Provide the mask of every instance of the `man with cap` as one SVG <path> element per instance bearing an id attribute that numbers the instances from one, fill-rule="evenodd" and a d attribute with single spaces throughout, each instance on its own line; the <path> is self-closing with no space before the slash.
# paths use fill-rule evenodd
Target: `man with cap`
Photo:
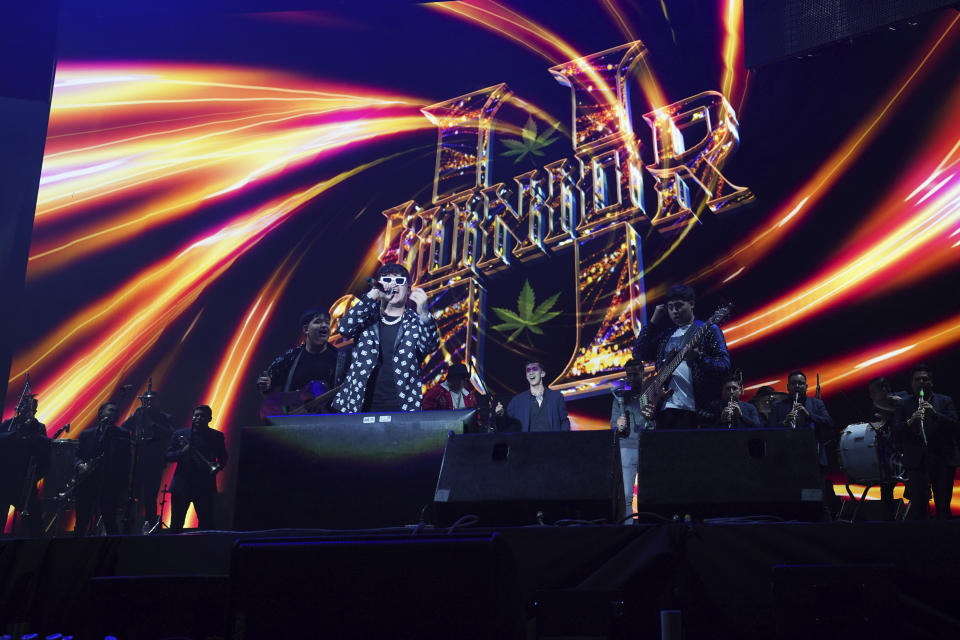
<path id="1" fill-rule="evenodd" d="M 467 367 L 461 363 L 455 363 L 448 368 L 445 381 L 430 388 L 423 397 L 422 410 L 453 410 L 473 408 L 477 408 L 477 401 L 476 396 L 464 382 L 468 377 Z"/>
<path id="2" fill-rule="evenodd" d="M 352 360 L 344 383 L 335 397 L 334 405 L 341 413 L 420 411 L 422 398 L 421 365 L 424 359 L 439 347 L 439 333 L 436 321 L 429 312 L 427 295 L 422 288 L 413 288 L 408 270 L 400 264 L 386 264 L 379 268 L 369 291 L 354 303 L 339 322 L 338 329 L 342 338 L 354 340 Z"/>
<path id="3" fill-rule="evenodd" d="M 772 386 L 761 386 L 757 390 L 750 402 L 755 408 L 758 414 L 760 420 L 761 426 L 772 426 L 773 408 L 780 399 L 788 397 L 786 393 L 776 391 Z"/>

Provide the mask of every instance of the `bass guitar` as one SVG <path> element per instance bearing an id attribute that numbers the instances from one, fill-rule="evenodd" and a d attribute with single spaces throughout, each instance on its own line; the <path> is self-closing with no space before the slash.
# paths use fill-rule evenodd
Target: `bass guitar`
<path id="1" fill-rule="evenodd" d="M 260 415 L 263 420 L 272 415 L 309 414 L 320 410 L 340 389 L 341 385 L 328 390 L 325 384 L 321 381 L 313 380 L 306 384 L 302 390 L 287 392 L 275 392 L 264 397 L 261 404 Z"/>
<path id="2" fill-rule="evenodd" d="M 700 344 L 712 325 L 720 325 L 728 319 L 732 308 L 732 304 L 726 304 L 717 309 L 706 322 L 685 334 L 683 343 L 673 356 L 652 375 L 644 385 L 640 397 L 641 408 L 652 407 L 654 415 L 665 400 L 671 395 L 672 391 L 667 388 L 670 378 L 692 349 Z M 653 421 L 641 419 L 642 425 L 637 425 L 642 429 L 651 429 L 656 427 Z"/>

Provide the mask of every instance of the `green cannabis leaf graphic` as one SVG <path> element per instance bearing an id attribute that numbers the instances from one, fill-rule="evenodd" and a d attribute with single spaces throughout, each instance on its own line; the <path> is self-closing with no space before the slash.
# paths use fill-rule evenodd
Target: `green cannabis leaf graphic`
<path id="1" fill-rule="evenodd" d="M 492 328 L 503 333 L 513 330 L 507 341 L 511 342 L 525 330 L 538 335 L 543 335 L 543 331 L 539 326 L 560 315 L 561 311 L 551 311 L 561 292 L 557 292 L 536 306 L 535 293 L 528 280 L 526 279 L 517 301 L 517 311 L 493 306 L 493 310 L 503 322 L 494 326 Z"/>
<path id="2" fill-rule="evenodd" d="M 511 150 L 501 153 L 504 157 L 517 155 L 513 163 L 518 164 L 527 156 L 544 156 L 543 149 L 554 143 L 558 138 L 552 134 L 558 129 L 560 122 L 556 123 L 538 136 L 537 126 L 532 116 L 529 117 L 521 133 L 521 141 L 511 140 L 502 141 Z"/>

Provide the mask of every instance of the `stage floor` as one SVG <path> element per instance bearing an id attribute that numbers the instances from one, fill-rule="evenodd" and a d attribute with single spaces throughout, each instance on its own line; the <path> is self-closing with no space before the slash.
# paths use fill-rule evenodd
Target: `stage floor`
<path id="1" fill-rule="evenodd" d="M 357 531 L 283 530 L 256 532 L 203 532 L 143 537 L 58 538 L 41 540 L 5 539 L 0 544 L 0 629 L 10 633 L 71 634 L 77 637 L 191 637 L 261 637 L 256 629 L 314 629 L 319 637 L 646 637 L 658 637 L 661 610 L 680 610 L 687 638 L 750 637 L 889 637 L 960 637 L 956 603 L 960 594 L 960 522 L 880 523 L 751 523 L 731 521 L 705 524 L 679 523 L 613 526 L 541 526 L 492 529 L 399 528 Z M 459 620 L 472 620 L 470 626 L 451 633 Z M 405 619 L 391 603 L 400 603 L 411 616 Z"/>

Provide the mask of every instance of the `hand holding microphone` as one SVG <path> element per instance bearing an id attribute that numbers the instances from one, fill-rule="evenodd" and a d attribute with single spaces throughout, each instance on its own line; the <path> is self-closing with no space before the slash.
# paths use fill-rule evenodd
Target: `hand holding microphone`
<path id="1" fill-rule="evenodd" d="M 369 299 L 376 301 L 386 300 L 390 298 L 393 292 L 389 292 L 385 291 L 383 286 L 375 278 L 368 278 L 366 282 L 370 286 L 370 290 L 366 294 Z"/>

